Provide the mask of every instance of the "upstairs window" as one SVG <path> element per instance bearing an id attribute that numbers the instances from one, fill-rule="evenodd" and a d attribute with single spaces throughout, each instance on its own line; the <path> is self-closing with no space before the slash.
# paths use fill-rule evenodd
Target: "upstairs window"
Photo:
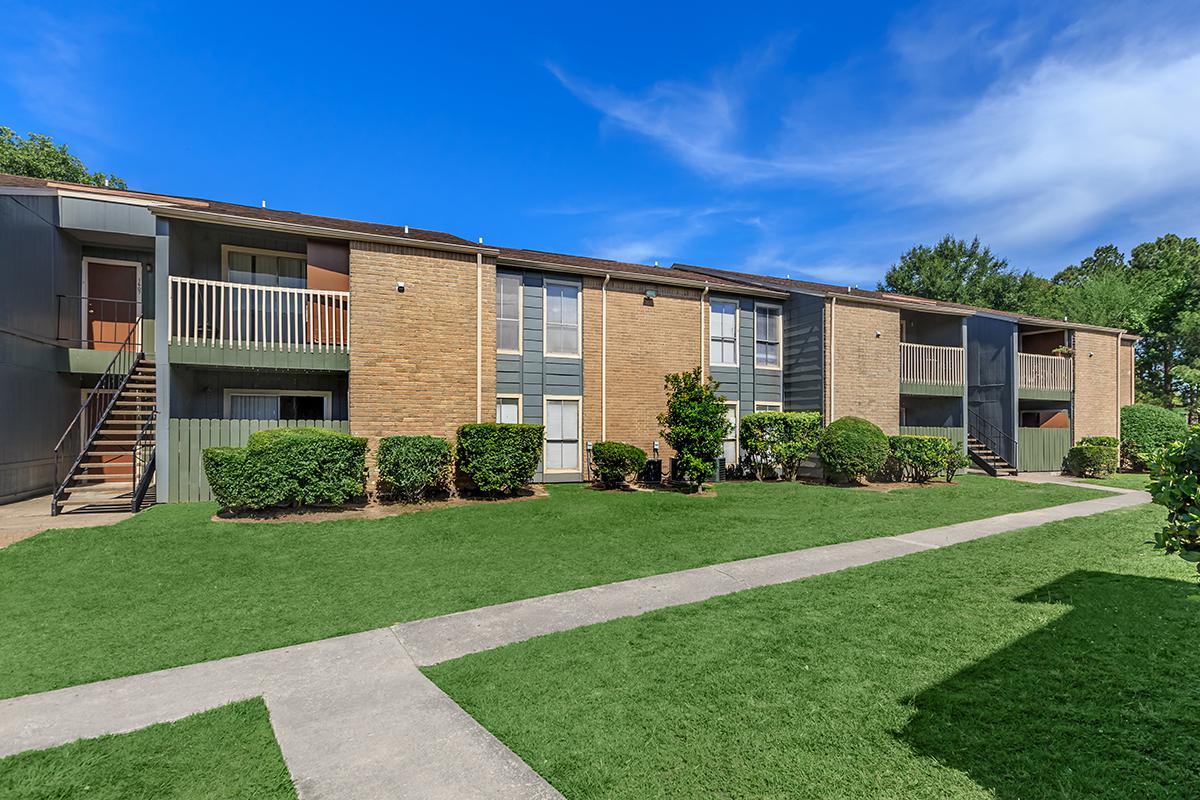
<path id="1" fill-rule="evenodd" d="M 291 253 L 225 246 L 223 248 L 227 280 L 234 283 L 285 288 L 307 288 L 307 258 L 304 254 Z"/>
<path id="2" fill-rule="evenodd" d="M 731 301 L 710 301 L 710 365 L 715 366 L 737 366 L 737 304 Z"/>
<path id="3" fill-rule="evenodd" d="M 576 284 L 560 283 L 546 281 L 545 289 L 545 356 L 580 357 L 580 286 Z"/>
<path id="4" fill-rule="evenodd" d="M 504 353 L 519 353 L 521 349 L 521 278 L 516 275 L 498 274 L 496 282 L 496 313 L 497 351 Z"/>
<path id="5" fill-rule="evenodd" d="M 521 411 L 520 398 L 516 396 L 498 396 L 496 400 L 496 423 L 515 424 L 520 423 L 521 419 Z"/>
<path id="6" fill-rule="evenodd" d="M 779 369 L 781 365 L 780 343 L 781 339 L 781 315 L 779 306 L 757 305 L 755 309 L 755 366 L 773 369 Z"/>

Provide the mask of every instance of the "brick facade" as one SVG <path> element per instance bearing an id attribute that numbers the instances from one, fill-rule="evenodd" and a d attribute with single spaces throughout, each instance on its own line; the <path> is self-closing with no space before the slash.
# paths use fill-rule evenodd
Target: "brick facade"
<path id="1" fill-rule="evenodd" d="M 1121 406 L 1128 405 L 1135 403 L 1135 369 L 1134 340 L 1122 339 L 1120 346 L 1119 377 L 1119 392 Z"/>
<path id="2" fill-rule="evenodd" d="M 1117 436 L 1119 427 L 1118 395 L 1119 377 L 1119 335 L 1115 333 L 1081 331 L 1075 333 L 1074 375 L 1075 389 L 1075 439 L 1090 436 Z"/>
<path id="3" fill-rule="evenodd" d="M 835 305 L 826 301 L 826 334 L 824 344 L 826 376 L 831 376 L 825 383 L 825 409 L 828 421 L 845 416 L 858 416 L 873 422 L 889 434 L 899 433 L 900 316 L 899 309 L 839 299 Z"/>
<path id="4" fill-rule="evenodd" d="M 660 441 L 662 458 L 672 454 L 660 437 L 657 416 L 665 407 L 664 375 L 689 370 L 701 364 L 701 294 L 699 290 L 614 279 L 607 286 L 607 415 L 606 438 L 636 445 L 650 454 L 653 441 Z M 602 279 L 586 279 L 584 283 L 583 315 L 584 383 L 583 419 L 585 441 L 601 441 L 602 411 Z M 653 287 L 658 295 L 648 302 L 644 291 Z"/>
<path id="5" fill-rule="evenodd" d="M 374 439 L 387 435 L 434 435 L 452 438 L 458 425 L 477 420 L 477 357 L 476 346 L 477 266 L 475 254 L 356 242 L 350 248 L 350 285 L 353 313 L 351 335 L 349 385 L 349 417 L 353 433 Z M 495 371 L 495 259 L 485 257 L 482 270 L 482 341 L 481 404 L 483 421 L 494 421 Z M 403 294 L 396 290 L 397 281 L 406 284 Z"/>

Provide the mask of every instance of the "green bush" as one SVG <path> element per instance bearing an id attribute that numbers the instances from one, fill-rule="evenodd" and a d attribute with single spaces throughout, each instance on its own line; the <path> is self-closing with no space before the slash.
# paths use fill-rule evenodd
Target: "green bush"
<path id="1" fill-rule="evenodd" d="M 1188 433 L 1187 424 L 1181 416 L 1170 409 L 1148 404 L 1135 404 L 1122 407 L 1120 413 L 1121 437 L 1121 458 L 1123 468 L 1133 471 L 1143 471 L 1158 452 L 1171 443 L 1182 440 Z"/>
<path id="2" fill-rule="evenodd" d="M 544 427 L 540 425 L 490 423 L 464 424 L 458 428 L 456 440 L 457 469 L 471 481 L 478 490 L 487 494 L 511 493 L 532 480 L 542 454 Z"/>
<path id="3" fill-rule="evenodd" d="M 1119 447 L 1119 441 L 1116 437 L 1106 436 L 1092 436 L 1080 438 L 1077 444 L 1087 446 L 1114 447 Z"/>
<path id="4" fill-rule="evenodd" d="M 947 484 L 952 482 L 956 474 L 967 469 L 971 463 L 970 457 L 960 446 L 956 445 L 953 449 L 947 461 L 947 465 L 945 475 Z"/>
<path id="5" fill-rule="evenodd" d="M 947 470 L 952 453 L 958 448 L 947 437 L 933 436 L 900 435 L 888 437 L 890 459 L 896 466 L 900 479 L 907 479 L 919 483 L 925 483 L 937 475 Z"/>
<path id="6" fill-rule="evenodd" d="M 594 444 L 592 450 L 592 460 L 598 480 L 607 487 L 613 488 L 625 483 L 629 476 L 638 474 L 645 466 L 647 459 L 646 453 L 635 445 L 614 441 L 602 441 Z"/>
<path id="7" fill-rule="evenodd" d="M 665 375 L 665 388 L 667 392 L 667 407 L 665 412 L 657 416 L 663 438 L 676 451 L 679 467 L 685 480 L 698 489 L 712 476 L 717 458 L 721 455 L 723 440 L 730 429 L 723 399 L 717 393 L 718 384 L 714 380 L 702 378 L 700 367 L 695 367 L 692 371 Z"/>
<path id="8" fill-rule="evenodd" d="M 451 447 L 445 439 L 431 436 L 393 436 L 380 439 L 376 456 L 379 475 L 380 492 L 409 503 L 420 502 L 432 492 L 446 490 L 449 484 L 451 460 Z"/>
<path id="9" fill-rule="evenodd" d="M 778 468 L 786 478 L 793 480 L 797 477 L 802 463 L 813 454 L 820 434 L 822 418 L 820 412 L 757 412 L 744 416 L 740 422 L 739 436 L 741 447 L 746 451 L 755 475 L 759 480 L 763 480 Z"/>
<path id="10" fill-rule="evenodd" d="M 214 496 L 223 506 L 234 510 L 259 509 L 282 505 L 337 505 L 364 494 L 366 439 L 323 428 L 277 428 L 252 433 L 245 448 L 207 448 L 202 455 L 203 466 Z"/>
<path id="11" fill-rule="evenodd" d="M 1156 537 L 1158 544 L 1169 552 L 1177 553 L 1190 562 L 1200 562 L 1200 450 L 1200 426 L 1195 426 L 1181 439 L 1165 446 L 1151 463 L 1152 477 L 1150 491 L 1156 502 L 1166 507 L 1168 512 L 1167 524 Z"/>
<path id="12" fill-rule="evenodd" d="M 1067 472 L 1078 477 L 1103 477 L 1114 473 L 1118 467 L 1118 447 L 1109 445 L 1086 443 L 1086 439 L 1079 444 L 1069 449 L 1066 458 L 1066 464 Z M 1112 437 L 1093 437 L 1103 439 Z"/>
<path id="13" fill-rule="evenodd" d="M 817 452 L 828 479 L 855 480 L 876 474 L 882 469 L 889 455 L 888 438 L 879 427 L 864 419 L 849 416 L 838 419 L 825 428 L 818 441 Z"/>

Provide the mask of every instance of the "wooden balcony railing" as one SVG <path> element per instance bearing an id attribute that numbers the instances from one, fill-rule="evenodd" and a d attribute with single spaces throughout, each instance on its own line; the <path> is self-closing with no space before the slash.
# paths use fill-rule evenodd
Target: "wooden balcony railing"
<path id="1" fill-rule="evenodd" d="M 906 384 L 963 386 L 965 367 L 964 351 L 962 347 L 928 345 L 903 342 L 900 345 L 900 382 Z"/>
<path id="2" fill-rule="evenodd" d="M 1071 359 L 1065 357 L 1040 355 L 1028 353 L 1019 353 L 1020 388 L 1036 390 L 1073 391 L 1073 365 Z"/>
<path id="3" fill-rule="evenodd" d="M 349 292 L 271 287 L 171 276 L 168 327 L 171 343 L 237 348 L 294 351 L 348 351 L 350 328 Z"/>

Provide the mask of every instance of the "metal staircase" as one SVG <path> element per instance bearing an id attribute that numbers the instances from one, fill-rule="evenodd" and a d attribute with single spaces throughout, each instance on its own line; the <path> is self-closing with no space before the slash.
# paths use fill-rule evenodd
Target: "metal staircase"
<path id="1" fill-rule="evenodd" d="M 156 366 L 141 350 L 136 338 L 141 326 L 139 318 L 55 447 L 55 486 L 51 506 L 52 516 L 67 511 L 131 510 L 135 512 L 153 499 L 152 488 L 155 464 L 156 398 Z"/>
<path id="2" fill-rule="evenodd" d="M 970 458 L 978 466 L 990 475 L 994 477 L 1000 474 L 1013 475 L 1019 474 L 1015 465 L 1017 446 L 1016 440 L 1006 434 L 997 426 L 973 410 L 969 411 L 969 422 L 967 434 L 967 447 Z"/>

